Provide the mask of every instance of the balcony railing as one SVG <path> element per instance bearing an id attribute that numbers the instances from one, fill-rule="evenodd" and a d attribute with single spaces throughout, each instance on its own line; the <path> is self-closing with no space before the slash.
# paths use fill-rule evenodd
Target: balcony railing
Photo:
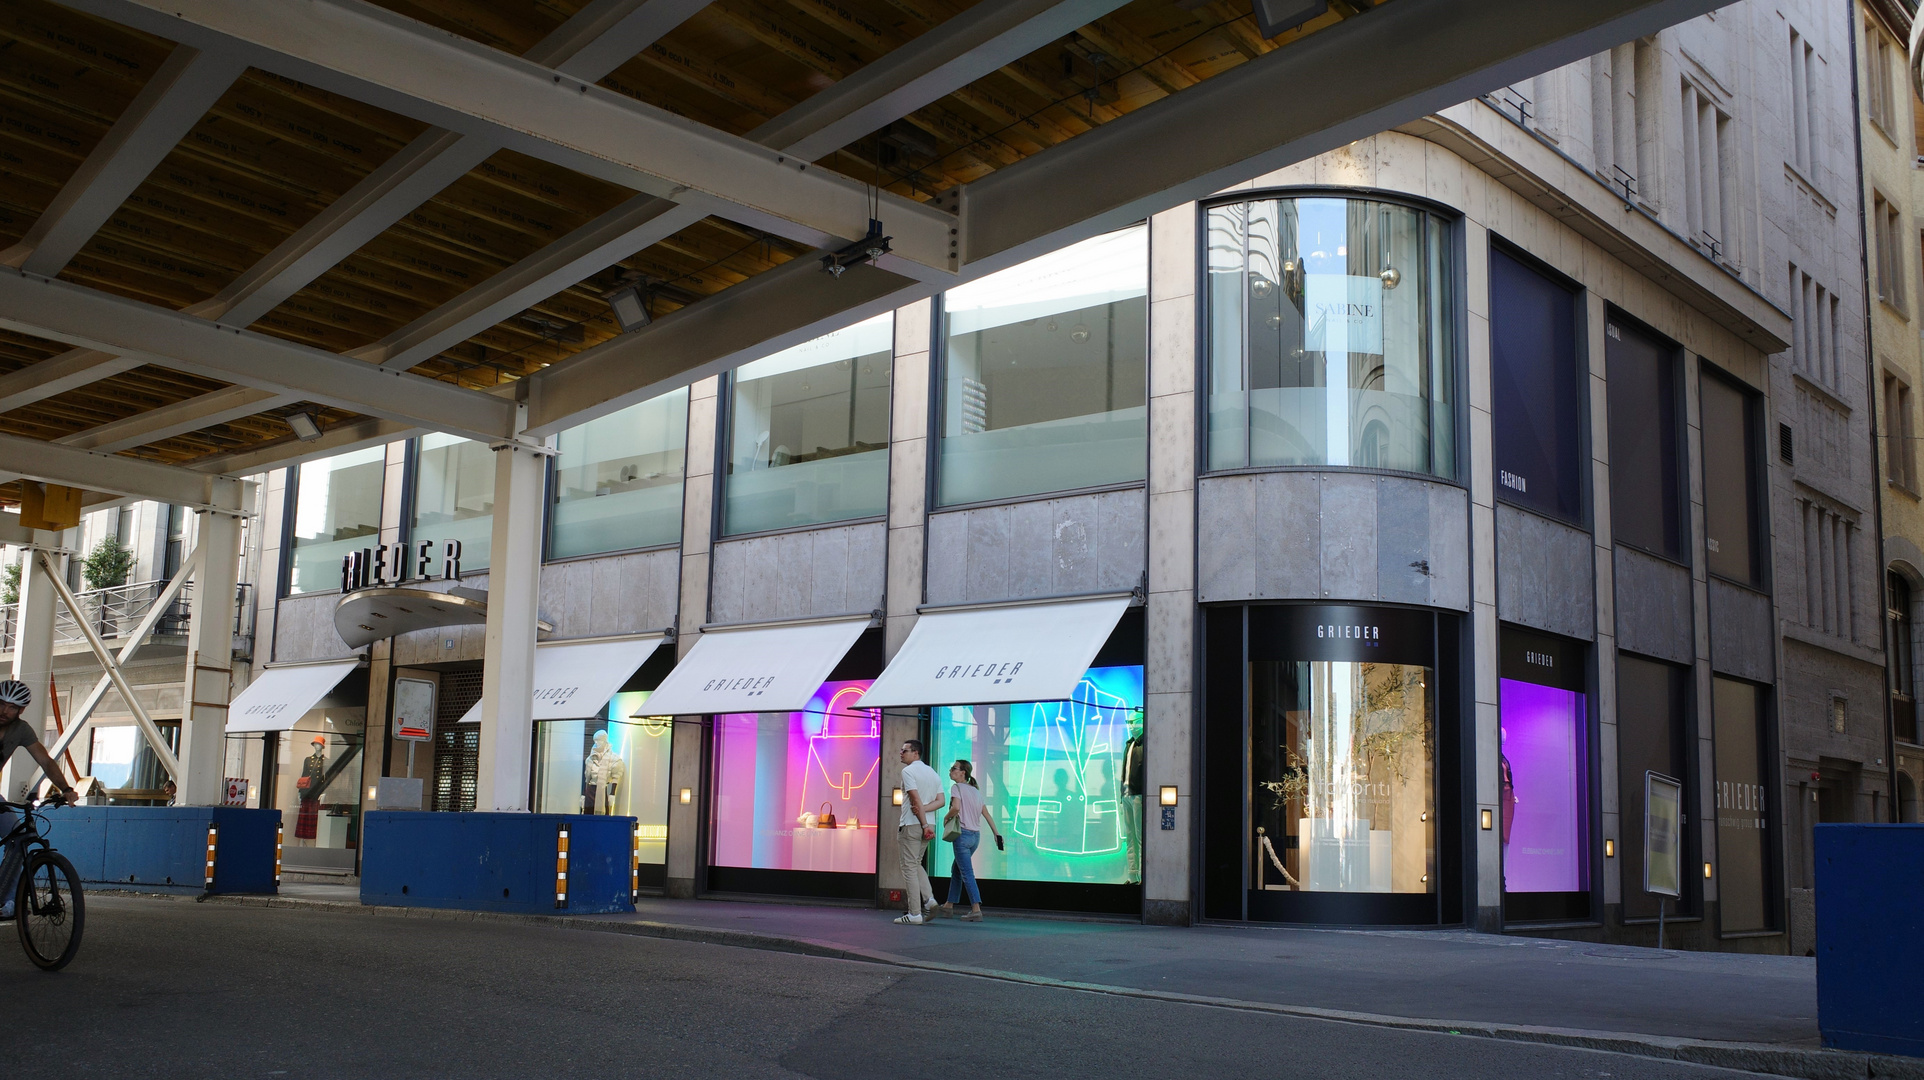
<path id="1" fill-rule="evenodd" d="M 110 640 L 132 634 L 152 612 L 167 584 L 163 579 L 77 593 L 83 616 L 101 638 Z M 193 581 L 188 581 L 154 624 L 153 639 L 183 639 L 189 631 Z M 250 652 L 253 623 L 252 585 L 244 583 L 236 587 L 234 626 L 236 652 Z M 54 647 L 84 644 L 86 639 L 77 615 L 61 603 L 55 603 Z M 15 646 L 19 604 L 0 605 L 0 651 L 11 651 Z"/>

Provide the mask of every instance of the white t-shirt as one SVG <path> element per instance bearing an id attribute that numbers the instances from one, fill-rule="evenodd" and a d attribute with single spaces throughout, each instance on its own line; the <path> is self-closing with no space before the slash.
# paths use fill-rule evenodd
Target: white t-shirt
<path id="1" fill-rule="evenodd" d="M 960 829 L 978 832 L 982 830 L 982 819 L 985 805 L 983 797 L 978 788 L 966 783 L 956 783 L 951 786 L 949 798 L 951 803 L 957 810 L 957 824 Z"/>
<path id="2" fill-rule="evenodd" d="M 923 807 L 930 826 L 937 826 L 940 814 L 928 810 L 942 795 L 941 779 L 925 761 L 918 760 L 903 767 L 901 778 L 904 794 L 899 824 L 905 826 L 917 824 L 915 809 L 907 795 L 912 790 Z"/>

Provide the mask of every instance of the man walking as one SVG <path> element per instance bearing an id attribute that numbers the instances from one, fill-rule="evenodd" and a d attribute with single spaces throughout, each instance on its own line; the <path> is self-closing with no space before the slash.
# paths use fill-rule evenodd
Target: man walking
<path id="1" fill-rule="evenodd" d="M 898 924 L 921 925 L 929 918 L 937 902 L 924 863 L 927 846 L 934 838 L 935 813 L 946 803 L 940 779 L 932 768 L 922 760 L 923 744 L 917 740 L 906 740 L 901 747 L 903 803 L 899 823 L 899 840 L 907 913 L 893 920 Z"/>

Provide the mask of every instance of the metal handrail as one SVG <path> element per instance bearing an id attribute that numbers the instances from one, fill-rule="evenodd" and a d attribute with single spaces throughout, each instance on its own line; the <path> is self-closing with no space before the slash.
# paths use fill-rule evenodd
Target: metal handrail
<path id="1" fill-rule="evenodd" d="M 77 593 L 86 617 L 96 633 L 105 640 L 131 634 L 150 612 L 167 585 L 167 580 L 158 579 Z M 186 636 L 189 630 L 193 581 L 187 581 L 158 620 L 152 636 L 174 638 Z M 252 584 L 242 582 L 236 586 L 234 628 L 237 644 L 251 641 L 254 617 L 251 604 Z M 85 644 L 86 637 L 74 613 L 63 604 L 56 604 L 54 646 Z M 14 649 L 19 604 L 0 605 L 0 652 Z"/>

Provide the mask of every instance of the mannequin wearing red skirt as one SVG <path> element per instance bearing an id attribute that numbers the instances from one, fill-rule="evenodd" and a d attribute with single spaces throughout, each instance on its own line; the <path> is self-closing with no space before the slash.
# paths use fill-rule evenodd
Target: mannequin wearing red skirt
<path id="1" fill-rule="evenodd" d="M 294 836 L 299 839 L 313 840 L 317 837 L 318 809 L 327 762 L 324 736 L 316 736 L 312 741 L 313 751 L 304 761 L 302 774 L 296 783 L 299 805 Z"/>

